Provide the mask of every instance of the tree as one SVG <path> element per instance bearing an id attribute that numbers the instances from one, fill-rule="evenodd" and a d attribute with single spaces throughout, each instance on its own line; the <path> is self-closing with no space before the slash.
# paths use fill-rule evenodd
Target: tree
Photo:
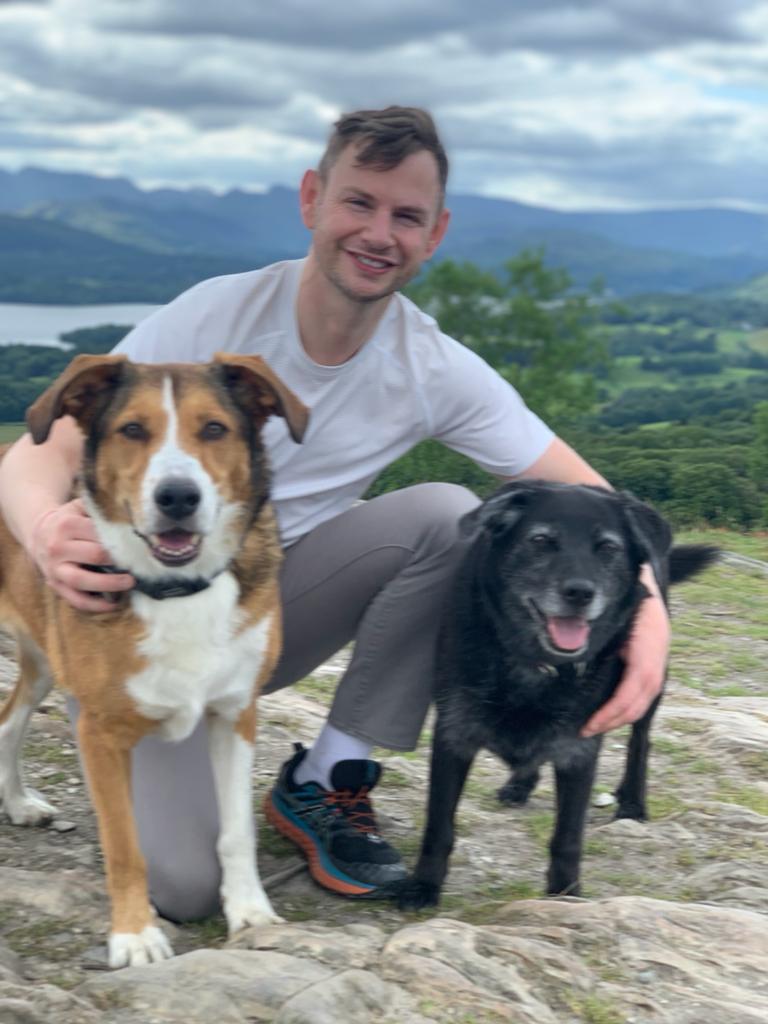
<path id="1" fill-rule="evenodd" d="M 556 429 L 593 408 L 597 397 L 593 373 L 609 364 L 607 349 L 596 327 L 600 310 L 596 302 L 597 289 L 587 293 L 573 293 L 567 271 L 545 266 L 542 251 L 525 251 L 506 263 L 503 280 L 470 264 L 446 261 L 432 268 L 409 292 L 416 303 L 436 318 L 442 329 L 478 353 L 519 390 L 528 405 Z"/>

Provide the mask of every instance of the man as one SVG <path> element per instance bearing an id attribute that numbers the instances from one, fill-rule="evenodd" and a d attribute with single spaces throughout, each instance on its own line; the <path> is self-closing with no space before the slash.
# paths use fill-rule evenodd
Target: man
<path id="1" fill-rule="evenodd" d="M 373 745 L 406 751 L 416 744 L 430 698 L 432 649 L 442 594 L 458 560 L 457 521 L 478 498 L 453 484 L 426 484 L 355 504 L 381 469 L 424 437 L 436 437 L 503 479 L 521 476 L 608 486 L 601 477 L 527 409 L 515 391 L 477 356 L 450 338 L 398 292 L 437 249 L 450 219 L 444 204 L 447 161 L 430 116 L 419 109 L 391 107 L 346 115 L 338 121 L 318 169 L 306 172 L 300 189 L 301 215 L 313 238 L 307 259 L 203 282 L 148 318 L 117 347 L 137 361 L 206 360 L 218 349 L 259 353 L 312 410 L 304 445 L 294 446 L 280 420 L 270 420 L 264 433 L 274 472 L 273 494 L 285 548 L 282 588 L 285 626 L 284 654 L 267 692 L 297 681 L 349 640 L 356 640 L 352 660 L 338 687 L 328 721 L 310 750 L 299 749 L 285 764 L 268 799 L 269 820 L 304 850 L 316 881 L 348 896 L 374 896 L 405 874 L 399 855 L 378 833 L 368 793 L 379 779 L 379 766 L 369 758 Z M 154 900 L 161 913 L 178 921 L 203 916 L 216 908 L 218 881 L 215 845 L 218 823 L 203 726 L 188 741 L 174 746 L 149 738 L 137 748 L 133 765 L 137 814 Z M 81 566 L 109 561 L 78 501 L 67 501 L 81 457 L 81 436 L 72 421 L 61 420 L 48 444 L 37 448 L 23 438 L 3 461 L 0 486 L 6 518 L 53 588 L 76 607 L 96 613 L 111 606 L 88 592 L 121 591 L 133 585 L 129 575 L 97 575 Z M 668 646 L 668 620 L 649 567 L 642 577 L 654 595 L 643 603 L 631 640 L 625 677 L 613 698 L 588 722 L 585 733 L 597 733 L 639 718 L 661 687 Z"/>

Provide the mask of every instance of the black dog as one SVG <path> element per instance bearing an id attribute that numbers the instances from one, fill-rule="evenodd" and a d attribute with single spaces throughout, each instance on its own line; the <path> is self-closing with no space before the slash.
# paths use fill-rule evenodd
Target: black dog
<path id="1" fill-rule="evenodd" d="M 427 826 L 416 871 L 394 894 L 402 910 L 437 904 L 453 844 L 455 811 L 472 761 L 480 748 L 487 748 L 508 763 L 514 772 L 499 794 L 503 802 L 523 804 L 537 783 L 540 765 L 552 760 L 556 779 L 556 825 L 551 841 L 547 893 L 577 895 L 584 826 L 602 737 L 581 738 L 578 731 L 615 690 L 624 667 L 621 655 L 635 612 L 648 592 L 637 577 L 642 563 L 651 562 L 661 590 L 696 573 L 717 559 L 718 549 L 694 545 L 671 548 L 671 529 L 656 511 L 631 496 L 594 487 L 522 482 L 506 485 L 461 521 L 462 530 L 471 540 L 447 606 L 438 646 L 436 703 L 438 711 L 433 744 Z M 650 724 L 661 697 L 657 697 L 642 719 L 633 725 L 624 777 L 617 792 L 617 817 L 646 818 L 645 793 Z"/>

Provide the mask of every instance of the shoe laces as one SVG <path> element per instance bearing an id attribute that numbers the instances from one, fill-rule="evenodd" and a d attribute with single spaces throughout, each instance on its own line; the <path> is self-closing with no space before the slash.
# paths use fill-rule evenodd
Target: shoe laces
<path id="1" fill-rule="evenodd" d="M 349 824 L 358 831 L 364 833 L 377 833 L 378 831 L 372 806 L 368 798 L 369 786 L 362 786 L 357 792 L 350 789 L 331 791 L 325 798 L 325 803 L 342 815 Z"/>

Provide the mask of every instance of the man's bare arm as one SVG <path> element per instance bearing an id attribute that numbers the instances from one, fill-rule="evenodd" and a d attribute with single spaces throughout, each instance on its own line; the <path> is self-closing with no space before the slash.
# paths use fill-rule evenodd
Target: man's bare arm
<path id="1" fill-rule="evenodd" d="M 55 423 L 48 441 L 36 446 L 27 434 L 11 447 L 0 463 L 0 507 L 7 525 L 35 562 L 49 585 L 76 608 L 89 611 L 105 611 L 115 607 L 109 600 L 91 596 L 90 592 L 100 593 L 125 590 L 133 585 L 132 577 L 126 574 L 98 574 L 82 569 L 83 564 L 108 564 L 109 557 L 98 542 L 93 524 L 79 499 L 72 500 L 73 485 L 82 460 L 83 443 L 82 434 L 73 420 L 66 416 Z"/>
<path id="2" fill-rule="evenodd" d="M 635 617 L 630 638 L 623 652 L 626 664 L 624 674 L 613 696 L 591 717 L 582 730 L 582 735 L 591 736 L 639 720 L 660 692 L 664 682 L 671 635 L 669 618 L 651 567 L 646 564 L 642 569 L 640 577 L 652 596 L 642 602 Z M 610 488 L 609 483 L 561 439 L 556 438 L 539 459 L 522 474 L 520 478 L 543 479 L 572 484 L 589 484 Z"/>

